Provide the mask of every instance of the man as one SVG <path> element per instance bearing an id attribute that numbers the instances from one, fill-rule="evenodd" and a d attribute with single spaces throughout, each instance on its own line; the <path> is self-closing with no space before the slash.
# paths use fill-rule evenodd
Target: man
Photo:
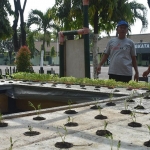
<path id="1" fill-rule="evenodd" d="M 118 37 L 111 39 L 108 43 L 102 59 L 97 68 L 97 72 L 98 74 L 101 73 L 101 67 L 105 62 L 110 55 L 110 62 L 108 74 L 109 74 L 109 79 L 113 79 L 117 81 L 126 82 L 130 82 L 128 81 L 132 80 L 132 68 L 133 66 L 135 71 L 134 80 L 138 81 L 139 76 L 136 59 L 136 52 L 134 42 L 126 37 L 126 35 L 128 31 L 128 24 L 126 21 L 122 20 L 123 21 L 119 21 L 117 25 L 117 31 Z"/>

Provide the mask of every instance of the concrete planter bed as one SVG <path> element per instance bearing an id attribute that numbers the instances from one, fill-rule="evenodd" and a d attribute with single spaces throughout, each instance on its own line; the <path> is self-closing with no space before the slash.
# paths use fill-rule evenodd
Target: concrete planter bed
<path id="1" fill-rule="evenodd" d="M 1 80 L 0 85 L 0 109 L 2 114 L 8 114 L 3 116 L 2 124 L 7 124 L 6 128 L 5 126 L 0 127 L 0 141 L 1 145 L 0 150 L 8 149 L 11 144 L 9 139 L 13 138 L 11 142 L 16 141 L 13 145 L 13 149 L 18 150 L 57 149 L 61 148 L 78 149 L 91 149 L 98 150 L 96 149 L 106 150 L 112 148 L 117 149 L 118 141 L 121 141 L 121 149 L 131 150 L 132 149 L 145 150 L 149 139 L 149 132 L 146 125 L 150 123 L 148 116 L 149 112 L 149 100 L 148 102 L 149 95 L 147 93 L 149 85 L 147 84 L 138 84 L 131 82 L 133 86 L 129 85 L 125 85 L 118 83 L 118 85 L 113 81 L 106 82 L 97 80 L 81 79 L 77 81 L 74 77 L 60 79 L 56 77 L 52 76 L 52 80 L 46 82 L 46 80 L 40 80 L 32 74 L 22 74 L 27 78 L 20 80 Z M 125 98 L 128 102 L 128 109 L 132 112 L 136 112 L 134 116 L 138 122 L 133 121 L 131 116 L 126 114 L 120 113 L 124 108 L 124 102 Z M 34 109 L 28 105 L 29 100 L 31 102 L 36 106 L 40 103 L 42 109 L 39 116 L 37 116 L 36 111 L 30 111 Z M 143 92 L 146 96 L 141 101 L 141 97 L 139 98 L 138 94 L 142 94 Z M 137 105 L 141 105 L 146 109 L 135 109 Z M 132 127 L 131 124 L 136 124 L 136 123 L 140 124 L 140 127 Z M 108 125 L 107 130 L 103 127 L 106 121 Z M 72 100 L 71 106 L 68 105 L 68 100 Z M 34 81 L 28 80 L 30 76 L 34 78 Z M 77 84 L 70 81 L 75 79 Z M 145 86 L 143 90 L 138 88 Z M 40 77 L 41 79 L 41 74 L 36 76 Z M 111 136 L 105 135 L 109 133 Z M 49 79 L 49 76 L 44 77 Z M 133 90 L 136 86 L 137 89 Z M 132 92 L 136 90 L 136 93 Z"/>
<path id="2" fill-rule="evenodd" d="M 111 101 L 108 94 L 113 90 L 106 87 L 101 87 L 100 90 L 94 90 L 96 86 L 89 86 L 83 87 L 87 89 L 81 89 L 79 85 L 71 85 L 71 88 L 66 88 L 66 84 L 59 84 L 58 83 L 56 87 L 52 87 L 52 83 L 48 83 L 41 85 L 41 83 L 37 83 L 31 84 L 25 83 L 18 81 L 13 81 L 13 83 L 9 83 L 10 81 L 1 82 L 1 89 L 3 95 L 7 95 L 10 99 L 8 99 L 8 103 L 13 104 L 17 104 L 18 108 L 20 103 L 26 104 L 24 103 L 34 99 L 38 103 L 44 101 L 51 102 L 51 100 L 57 103 L 61 102 L 63 104 L 56 107 L 43 109 L 40 112 L 41 116 L 46 119 L 38 121 L 32 119 L 37 116 L 36 111 L 32 111 L 26 110 L 26 112 L 22 112 L 13 114 L 3 115 L 3 122 L 8 123 L 8 127 L 0 127 L 0 144 L 1 142 L 0 150 L 7 150 L 10 146 L 10 136 L 12 139 L 12 141 L 16 141 L 13 146 L 13 150 L 50 150 L 61 149 L 57 147 L 62 141 L 62 137 L 65 141 L 64 142 L 72 148 L 68 149 L 75 150 L 99 150 L 108 150 L 112 148 L 117 149 L 118 142 L 121 141 L 120 150 L 144 150 L 148 149 L 144 143 L 149 141 L 150 137 L 149 132 L 147 125 L 150 125 L 150 103 L 148 99 L 142 98 L 142 104 L 145 109 L 134 109 L 134 107 L 141 103 L 141 97 L 136 95 L 138 94 L 132 95 L 132 99 L 136 102 L 128 102 L 128 110 L 135 112 L 136 122 L 141 124 L 141 127 L 132 127 L 127 125 L 133 121 L 130 114 L 125 114 L 119 113 L 126 108 L 124 108 L 124 100 L 130 99 L 131 91 L 126 90 L 126 88 L 116 88 L 120 91 L 115 93 L 114 92 L 114 96 L 111 100 L 117 105 L 113 106 L 107 106 L 106 104 Z M 96 105 L 97 106 L 101 106 L 102 110 L 102 114 L 108 117 L 103 120 L 99 119 L 95 119 L 95 116 L 100 115 L 99 109 L 92 109 L 90 108 Z M 113 134 L 111 136 L 107 137 L 99 135 L 101 130 L 104 130 L 104 124 L 106 120 L 108 123 L 106 130 Z M 76 111 L 77 113 L 72 114 L 64 113 L 69 110 L 69 106 L 67 104 L 68 99 L 70 99 L 75 103 L 71 105 L 71 109 Z M 39 134 L 32 136 L 26 136 L 25 133 L 28 133 L 28 127 L 33 127 L 32 132 L 33 131 Z M 65 124 L 72 123 L 76 123 L 76 126 L 66 126 L 67 134 L 63 128 Z M 136 89 L 137 93 L 141 94 L 147 92 L 145 90 Z M 68 116 L 74 120 L 68 122 Z M 15 100 L 15 103 L 10 103 L 11 100 Z M 97 100 L 93 102 L 93 98 Z"/>
<path id="3" fill-rule="evenodd" d="M 4 82 L 0 82 L 0 108 L 1 112 L 5 114 L 21 112 L 33 110 L 28 104 L 28 101 L 30 101 L 36 105 L 41 104 L 42 109 L 54 107 L 67 105 L 69 98 L 75 104 L 93 101 L 93 100 L 98 98 L 100 100 L 101 98 L 101 100 L 109 98 L 109 94 L 113 91 L 113 97 L 118 98 L 116 97 L 121 97 L 129 94 L 129 92 L 125 89 L 120 87 L 120 91 L 114 92 L 118 89 L 109 89 L 106 87 L 101 87 L 100 90 L 95 90 L 95 86 L 85 86 L 84 89 L 79 87 L 81 86 L 79 85 L 72 85 L 71 88 L 67 88 L 65 84 L 58 84 L 58 83 L 54 85 L 53 87 L 54 83 L 48 83 L 48 82 L 43 84 L 43 82 L 29 82 L 9 80 L 1 80 Z"/>

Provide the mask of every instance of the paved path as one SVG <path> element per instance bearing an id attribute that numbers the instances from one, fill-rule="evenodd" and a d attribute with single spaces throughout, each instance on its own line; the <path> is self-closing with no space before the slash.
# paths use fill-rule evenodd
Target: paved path
<path id="1" fill-rule="evenodd" d="M 102 67 L 101 74 L 100 73 L 99 78 L 104 79 L 108 79 L 108 67 Z M 59 66 L 44 66 L 43 69 L 44 69 L 44 73 L 47 73 L 47 70 L 51 70 L 52 69 L 56 71 L 54 72 L 59 74 Z M 140 66 L 138 67 L 139 71 L 139 76 L 142 77 L 142 75 L 143 71 L 144 71 L 148 68 L 146 67 L 142 67 Z M 2 74 L 5 74 L 5 71 L 6 67 L 10 68 L 10 66 L 0 66 L 0 69 L 2 69 Z M 33 66 L 34 71 L 38 73 L 39 73 L 40 67 L 41 66 Z M 93 67 L 90 68 L 91 72 L 91 79 L 93 76 Z M 15 68 L 13 67 L 15 66 L 11 66 L 11 69 Z M 134 73 L 134 70 L 133 71 Z"/>

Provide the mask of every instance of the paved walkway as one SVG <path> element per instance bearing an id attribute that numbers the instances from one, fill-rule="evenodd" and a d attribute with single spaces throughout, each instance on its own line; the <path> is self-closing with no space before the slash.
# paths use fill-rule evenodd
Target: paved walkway
<path id="1" fill-rule="evenodd" d="M 102 67 L 101 71 L 101 75 L 100 73 L 99 78 L 104 79 L 108 79 L 108 67 Z M 45 73 L 47 73 L 47 71 L 53 69 L 55 72 L 56 73 L 60 74 L 59 73 L 59 66 L 43 66 L 44 72 Z M 148 68 L 146 67 L 142 67 L 140 66 L 138 67 L 139 71 L 139 76 L 142 77 L 142 73 Z M 1 71 L 2 69 L 2 74 L 5 74 L 5 70 L 6 68 L 10 69 L 10 66 L 0 66 Z M 40 67 L 41 66 L 33 66 L 34 71 L 37 73 L 39 73 Z M 93 67 L 90 68 L 91 72 L 91 79 L 93 76 Z M 14 67 L 15 66 L 11 66 L 11 71 Z M 134 74 L 134 69 L 133 72 Z"/>

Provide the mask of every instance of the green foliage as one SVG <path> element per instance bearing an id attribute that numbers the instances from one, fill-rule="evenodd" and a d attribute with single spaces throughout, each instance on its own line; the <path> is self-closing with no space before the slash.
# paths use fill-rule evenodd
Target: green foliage
<path id="1" fill-rule="evenodd" d="M 128 106 L 129 106 L 126 100 L 124 102 L 125 110 L 128 110 Z"/>
<path id="2" fill-rule="evenodd" d="M 68 115 L 67 121 L 68 123 L 73 122 L 74 118 L 69 116 Z"/>
<path id="3" fill-rule="evenodd" d="M 105 80 L 100 79 L 102 80 L 95 79 L 83 78 L 67 77 L 61 77 L 61 79 L 58 75 L 50 74 L 44 74 L 34 73 L 22 72 L 19 72 L 12 74 L 13 79 L 17 79 L 21 80 L 25 79 L 26 80 L 34 80 L 50 82 L 57 83 L 62 83 L 66 84 L 67 83 L 76 84 L 80 84 L 96 86 L 96 85 L 101 86 L 106 86 L 109 81 L 109 79 L 107 80 L 103 79 Z M 114 85 L 117 86 L 126 88 L 129 87 L 129 83 L 117 82 L 115 81 Z M 143 84 L 142 82 L 138 82 L 138 88 L 143 88 L 144 86 L 146 89 L 149 84 Z M 134 89 L 130 95 L 130 98 L 133 98 L 134 96 L 138 96 L 137 95 L 136 89 L 135 91 Z M 109 96 L 109 97 L 113 96 L 113 95 L 112 91 Z M 131 88 L 131 85 L 130 86 Z"/>
<path id="4" fill-rule="evenodd" d="M 54 46 L 53 46 L 50 51 L 50 56 L 52 57 L 56 57 L 56 52 Z"/>
<path id="5" fill-rule="evenodd" d="M 3 116 L 1 112 L 0 115 L 0 124 L 3 120 Z"/>
<path id="6" fill-rule="evenodd" d="M 37 109 L 33 104 L 33 102 L 32 104 L 29 100 L 28 102 L 29 106 L 30 106 L 35 109 L 36 112 L 38 116 L 40 115 L 41 105 L 42 104 L 37 105 Z"/>
<path id="7" fill-rule="evenodd" d="M 150 125 L 148 125 L 146 124 L 149 131 L 149 135 L 150 133 Z"/>
<path id="8" fill-rule="evenodd" d="M 33 131 L 33 127 L 30 125 L 28 125 L 28 129 L 31 133 Z"/>
<path id="9" fill-rule="evenodd" d="M 8 16 L 13 14 L 13 12 L 11 8 L 11 6 L 9 2 L 9 0 L 1 0 L 0 3 L 0 39 L 6 40 L 7 38 L 11 37 L 12 33 L 13 35 L 12 28 L 8 19 Z"/>
<path id="10" fill-rule="evenodd" d="M 110 141 L 111 150 L 113 150 L 113 135 L 111 134 L 107 134 L 106 137 L 107 138 L 109 139 L 110 137 L 111 143 Z"/>
<path id="11" fill-rule="evenodd" d="M 10 137 L 10 146 L 8 150 L 12 150 L 14 145 L 14 144 L 17 140 L 16 139 L 13 143 L 12 137 Z"/>
<path id="12" fill-rule="evenodd" d="M 64 133 L 60 133 L 59 128 L 58 126 L 57 128 L 57 132 L 60 137 L 61 137 L 63 143 L 64 141 L 65 143 L 65 139 L 67 134 L 67 130 L 65 126 L 61 126 L 62 130 L 63 128 Z"/>
<path id="13" fill-rule="evenodd" d="M 19 50 L 16 57 L 16 62 L 15 60 L 16 67 L 19 73 L 20 72 L 30 72 L 31 70 L 31 65 L 30 60 L 31 56 L 30 55 L 30 51 L 27 46 L 22 46 Z"/>
<path id="14" fill-rule="evenodd" d="M 101 109 L 103 109 L 99 106 L 97 106 L 99 111 L 99 115 L 101 115 Z"/>
<path id="15" fill-rule="evenodd" d="M 117 146 L 117 150 L 119 150 L 121 146 L 121 141 L 119 139 Z"/>
<path id="16" fill-rule="evenodd" d="M 105 119 L 104 124 L 104 130 L 106 130 L 106 128 L 108 124 L 108 123 Z"/>
<path id="17" fill-rule="evenodd" d="M 134 111 L 132 112 L 131 112 L 130 116 L 131 114 L 131 117 L 132 121 L 135 122 L 136 122 L 136 115 Z"/>

